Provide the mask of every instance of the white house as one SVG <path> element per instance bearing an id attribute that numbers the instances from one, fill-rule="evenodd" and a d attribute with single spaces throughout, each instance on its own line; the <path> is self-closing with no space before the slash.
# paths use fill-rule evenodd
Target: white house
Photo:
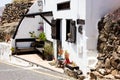
<path id="1" fill-rule="evenodd" d="M 54 57 L 57 58 L 57 49 L 60 44 L 63 50 L 68 52 L 70 56 L 70 60 L 76 63 L 85 74 L 86 74 L 90 67 L 95 66 L 95 64 L 97 61 L 97 44 L 98 32 L 97 25 L 99 20 L 106 14 L 120 7 L 120 0 L 41 0 L 37 0 L 32 6 L 29 11 L 25 16 L 20 25 L 14 37 L 15 39 L 20 38 L 28 38 L 30 37 L 29 32 L 35 31 L 37 35 L 39 32 L 37 31 L 40 26 L 39 22 L 43 22 L 45 24 L 41 25 L 44 26 L 44 31 L 46 34 L 47 40 L 51 41 L 53 43 L 54 51 Z M 42 5 L 43 10 L 41 13 L 40 9 L 40 6 Z M 31 18 L 27 16 L 36 16 L 33 18 Z M 43 3 L 38 5 L 38 2 Z M 70 34 L 70 37 L 67 35 Z"/>
<path id="2" fill-rule="evenodd" d="M 52 20 L 49 18 L 51 17 L 47 18 L 52 21 L 51 22 L 53 25 L 54 26 L 50 26 L 48 23 L 44 22 L 44 26 L 46 35 L 48 40 L 52 42 L 53 42 L 54 47 L 55 57 L 57 57 L 57 49 L 59 45 L 59 41 L 60 42 L 63 50 L 67 51 L 70 55 L 70 60 L 76 63 L 85 74 L 88 70 L 89 72 L 89 68 L 95 66 L 95 65 L 97 61 L 97 44 L 98 32 L 97 25 L 99 20 L 106 14 L 120 7 L 120 0 L 43 0 L 43 12 L 50 11 L 52 11 L 53 15 L 52 17 L 51 15 Z M 71 33 L 71 37 L 69 41 L 68 39 L 68 33 Z"/>

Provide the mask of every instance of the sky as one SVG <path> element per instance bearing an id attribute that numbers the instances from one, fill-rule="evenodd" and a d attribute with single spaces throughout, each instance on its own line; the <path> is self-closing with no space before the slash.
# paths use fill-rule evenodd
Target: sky
<path id="1" fill-rule="evenodd" d="M 0 7 L 3 6 L 5 6 L 5 4 L 9 3 L 13 0 L 0 0 Z"/>

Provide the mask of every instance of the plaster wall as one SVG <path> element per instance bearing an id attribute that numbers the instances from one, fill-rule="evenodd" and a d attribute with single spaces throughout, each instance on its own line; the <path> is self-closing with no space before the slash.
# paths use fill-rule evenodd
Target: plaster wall
<path id="1" fill-rule="evenodd" d="M 61 24 L 62 34 L 61 32 L 62 40 L 62 46 L 63 50 L 68 51 L 68 52 L 70 55 L 70 60 L 75 62 L 86 74 L 89 69 L 89 67 L 94 66 L 97 60 L 96 58 L 97 56 L 97 48 L 96 50 L 97 45 L 97 41 L 98 33 L 97 24 L 100 19 L 106 14 L 120 7 L 120 0 L 70 0 L 70 5 L 70 10 L 62 10 L 58 11 L 57 8 L 57 4 L 62 2 L 69 1 L 69 0 L 55 0 L 57 1 L 51 0 L 47 0 L 45 5 L 44 3 L 44 7 L 45 6 L 43 10 L 46 11 L 53 11 L 53 18 L 56 19 L 61 19 Z M 66 41 L 66 19 L 71 19 L 76 21 L 78 19 L 84 19 L 85 21 L 85 25 L 76 24 L 77 32 L 76 43 L 70 43 Z M 81 34 L 78 32 L 78 28 L 79 26 L 83 26 L 83 34 Z M 56 42 L 54 39 L 53 42 L 55 47 L 53 48 L 56 48 Z M 46 31 L 47 36 L 48 35 L 52 33 L 51 32 L 47 31 L 49 32 Z M 50 39 L 49 35 L 48 38 Z M 49 27 L 48 30 L 50 30 Z"/>
<path id="2" fill-rule="evenodd" d="M 84 61 L 83 63 L 82 58 L 84 56 L 80 56 L 82 55 L 81 45 L 83 48 L 83 34 L 82 36 L 79 32 L 78 34 L 78 26 L 80 26 L 76 24 L 76 30 L 77 28 L 76 32 L 77 30 L 76 34 L 77 35 L 76 37 L 76 41 L 77 39 L 76 43 L 71 43 L 66 41 L 66 19 L 71 19 L 76 21 L 78 19 L 85 19 L 86 17 L 86 13 L 85 11 L 86 7 L 85 5 L 86 1 L 84 0 L 70 0 L 70 6 L 71 4 L 70 9 L 71 10 L 67 9 L 69 10 L 57 10 L 57 4 L 60 3 L 67 1 L 69 1 L 69 0 L 56 0 L 56 3 L 54 0 L 53 4 L 51 1 L 53 0 L 48 1 L 50 0 L 47 0 L 46 3 L 45 5 L 44 3 L 45 8 L 44 6 L 43 11 L 52 11 L 53 13 L 53 18 L 56 19 L 61 19 L 61 29 L 62 45 L 63 50 L 68 52 L 70 55 L 70 60 L 74 62 L 79 66 L 82 64 L 83 65 L 84 65 Z M 51 37 L 50 33 L 51 35 L 50 29 L 51 31 L 50 26 L 49 28 L 46 22 L 45 25 L 46 23 L 45 29 L 46 35 L 50 35 Z M 56 43 L 57 45 L 56 40 L 53 40 L 53 42 L 55 50 L 54 52 L 56 52 L 56 48 L 57 48 Z M 48 36 L 46 37 L 49 38 L 50 41 L 50 37 Z M 51 3 L 48 5 L 46 4 Z M 54 53 L 56 54 L 58 53 Z"/>
<path id="3" fill-rule="evenodd" d="M 24 18 L 20 25 L 18 29 L 18 31 L 16 35 L 15 39 L 24 38 L 31 38 L 29 32 L 33 32 L 34 31 L 36 35 L 37 36 L 38 36 L 40 32 L 38 30 L 41 25 L 41 24 L 38 23 L 43 21 L 41 17 L 39 15 L 37 16 L 29 18 L 31 17 L 24 17 Z M 37 0 L 30 8 L 28 12 L 28 15 L 30 13 L 34 13 L 39 12 L 40 6 L 38 6 Z M 28 43 L 24 44 L 20 44 L 17 46 L 21 46 L 24 47 L 31 45 Z M 14 39 L 13 42 L 14 43 Z M 12 45 L 14 46 L 14 44 Z"/>

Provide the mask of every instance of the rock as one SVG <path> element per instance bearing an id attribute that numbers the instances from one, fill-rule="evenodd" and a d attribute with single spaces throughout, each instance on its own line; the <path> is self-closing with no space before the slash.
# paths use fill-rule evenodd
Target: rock
<path id="1" fill-rule="evenodd" d="M 102 68 L 98 70 L 99 73 L 103 75 L 106 75 L 107 73 L 105 69 L 103 68 L 102 70 Z"/>
<path id="2" fill-rule="evenodd" d="M 120 52 L 120 46 L 118 46 L 117 51 L 119 54 Z"/>
<path id="3" fill-rule="evenodd" d="M 120 75 L 116 75 L 114 76 L 116 79 L 120 79 Z"/>
<path id="4" fill-rule="evenodd" d="M 120 70 L 120 62 L 117 66 L 117 70 Z"/>
<path id="5" fill-rule="evenodd" d="M 115 76 L 116 74 L 117 76 L 118 72 L 117 70 L 113 70 L 111 73 L 111 75 Z"/>
<path id="6" fill-rule="evenodd" d="M 108 57 L 105 61 L 105 67 L 109 69 L 111 68 L 110 59 Z"/>
<path id="7" fill-rule="evenodd" d="M 96 70 L 100 68 L 104 67 L 104 65 L 103 60 L 98 60 L 98 61 L 95 67 L 96 69 Z"/>
<path id="8" fill-rule="evenodd" d="M 107 74 L 110 74 L 112 70 L 113 69 L 106 69 Z"/>
<path id="9" fill-rule="evenodd" d="M 110 63 L 113 68 L 116 69 L 119 62 L 119 58 L 115 57 L 113 57 L 110 59 Z"/>
<path id="10" fill-rule="evenodd" d="M 96 80 L 97 78 L 97 77 L 94 73 L 90 72 L 89 74 L 91 79 L 95 79 Z"/>
<path id="11" fill-rule="evenodd" d="M 84 80 L 85 78 L 85 76 L 81 75 L 79 75 L 78 78 L 78 80 Z"/>
<path id="12" fill-rule="evenodd" d="M 104 76 L 97 71 L 93 71 L 95 72 L 91 72 L 98 78 L 104 78 Z"/>
<path id="13" fill-rule="evenodd" d="M 104 77 L 104 78 L 110 80 L 114 80 L 114 76 L 110 74 L 105 76 Z"/>

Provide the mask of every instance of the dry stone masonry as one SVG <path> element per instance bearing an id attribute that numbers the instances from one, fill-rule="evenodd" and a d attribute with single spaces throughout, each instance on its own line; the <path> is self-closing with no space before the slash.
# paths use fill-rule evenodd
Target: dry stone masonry
<path id="1" fill-rule="evenodd" d="M 1 21 L 2 19 L 2 24 L 7 23 L 15 22 L 19 20 L 21 17 L 21 15 L 25 14 L 26 10 L 33 4 L 31 3 L 14 3 L 10 4 L 6 4 L 6 6 L 2 15 Z"/>
<path id="2" fill-rule="evenodd" d="M 98 26 L 99 33 L 98 40 L 97 48 L 98 50 L 98 61 L 95 69 L 91 69 L 90 75 L 91 79 L 102 80 L 120 80 L 120 8 L 118 9 L 117 10 L 106 15 L 99 21 Z"/>
<path id="3" fill-rule="evenodd" d="M 1 37 L 0 41 L 3 41 L 4 39 L 5 34 L 8 33 L 11 35 L 13 35 L 15 31 L 16 27 L 18 24 L 21 18 L 21 15 L 25 14 L 26 12 L 30 7 L 30 6 L 34 3 L 30 1 L 28 2 L 23 2 L 25 3 L 21 2 L 17 3 L 15 2 L 8 4 L 7 3 L 2 14 L 1 20 L 0 24 L 1 22 L 0 29 L 0 37 Z"/>

